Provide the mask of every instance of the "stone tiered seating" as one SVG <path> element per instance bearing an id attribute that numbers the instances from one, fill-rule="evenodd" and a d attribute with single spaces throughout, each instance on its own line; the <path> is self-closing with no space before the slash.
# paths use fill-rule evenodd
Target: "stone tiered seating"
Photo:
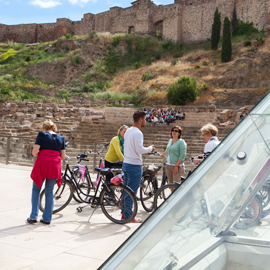
<path id="1" fill-rule="evenodd" d="M 116 136 L 118 128 L 123 124 L 132 125 L 132 117 L 134 110 L 125 108 L 108 108 L 105 113 L 106 119 L 100 117 L 82 118 L 82 120 L 66 117 L 65 120 L 53 120 L 57 125 L 59 134 L 65 137 L 66 141 L 71 141 L 67 148 L 67 154 L 72 158 L 85 151 L 94 150 L 99 151 L 104 143 L 110 142 L 111 138 Z M 187 112 L 185 120 L 181 121 L 177 120 L 176 122 L 169 125 L 165 124 L 158 125 L 152 125 L 148 123 L 142 130 L 144 134 L 144 145 L 147 146 L 154 144 L 158 152 L 164 152 L 168 142 L 170 131 L 173 125 L 180 125 L 183 129 L 182 138 L 186 141 L 188 148 L 186 159 L 202 153 L 204 148 L 205 143 L 200 133 L 201 126 L 207 123 L 214 123 L 216 119 L 216 112 L 196 112 L 191 110 Z M 14 140 L 11 146 L 10 161 L 16 163 L 33 162 L 30 149 L 31 148 L 38 131 L 40 131 L 41 125 L 45 117 L 37 117 L 34 121 L 32 125 L 25 125 L 23 120 L 14 118 L 12 115 L 5 115 L 0 125 L 0 136 L 10 135 L 28 137 L 32 138 L 32 141 L 24 141 Z M 151 155 L 144 155 L 143 158 L 145 166 L 152 163 L 162 164 L 163 160 L 159 157 Z M 219 128 L 219 138 L 223 139 L 232 128 L 230 125 L 229 127 Z M 92 165 L 93 163 L 94 155 L 89 154 L 89 169 L 94 169 Z M 1 155 L 0 161 L 5 163 L 5 155 Z M 100 158 L 96 156 L 96 167 Z M 5 141 L 1 147 L 4 153 Z M 104 158 L 106 150 L 100 156 Z M 71 163 L 76 164 L 76 160 L 72 160 Z M 187 172 L 189 167 L 187 163 Z"/>

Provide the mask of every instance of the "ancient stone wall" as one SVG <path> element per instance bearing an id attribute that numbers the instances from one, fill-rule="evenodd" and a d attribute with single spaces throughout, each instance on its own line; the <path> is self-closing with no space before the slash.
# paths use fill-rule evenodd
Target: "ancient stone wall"
<path id="1" fill-rule="evenodd" d="M 211 31 L 214 13 L 217 6 L 221 13 L 221 19 L 223 23 L 225 15 L 232 19 L 234 5 L 236 8 L 237 15 L 240 20 L 254 22 L 254 26 L 261 30 L 264 26 L 267 31 L 270 31 L 270 6 L 269 1 L 263 0 L 195 0 L 176 0 L 172 5 L 155 5 L 151 0 L 138 0 L 138 2 L 130 7 L 124 9 L 119 7 L 113 7 L 108 11 L 94 15 L 90 13 L 84 15 L 82 21 L 73 22 L 67 19 L 57 19 L 57 23 L 43 24 L 26 24 L 7 26 L 0 23 L 0 42 L 5 42 L 9 40 L 25 43 L 30 43 L 55 40 L 69 33 L 73 35 L 84 35 L 88 34 L 93 30 L 100 32 L 123 33 L 129 33 L 133 32 L 139 35 L 149 34 L 155 36 L 159 31 L 164 39 L 172 40 L 178 42 L 189 43 L 204 40 L 211 37 Z"/>
<path id="2" fill-rule="evenodd" d="M 266 0 L 262 1 L 256 0 L 258 1 L 246 0 L 241 0 L 236 2 L 236 6 L 237 16 L 239 20 L 253 22 L 254 27 L 261 29 L 265 26 L 266 28 L 267 24 L 269 27 L 270 19 L 270 5 L 269 1 Z"/>

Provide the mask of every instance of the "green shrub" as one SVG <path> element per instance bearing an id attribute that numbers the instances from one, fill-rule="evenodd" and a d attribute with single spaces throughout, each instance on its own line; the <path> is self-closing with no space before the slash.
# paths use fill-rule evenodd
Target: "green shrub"
<path id="1" fill-rule="evenodd" d="M 79 87 L 78 87 L 71 88 L 71 91 L 77 93 L 83 92 L 81 91 L 83 90 Z M 86 92 L 86 91 L 85 90 L 85 92 Z"/>
<path id="2" fill-rule="evenodd" d="M 197 84 L 196 80 L 192 80 L 188 77 L 182 76 L 178 81 L 174 83 L 169 86 L 167 95 L 169 102 L 173 105 L 185 105 L 187 101 L 188 102 L 194 102 L 197 98 L 198 97 Z"/>
<path id="3" fill-rule="evenodd" d="M 207 61 L 203 61 L 203 65 L 206 66 L 208 66 L 208 62 Z"/>
<path id="4" fill-rule="evenodd" d="M 171 62 L 171 65 L 176 65 L 178 61 L 177 59 L 173 59 Z"/>
<path id="5" fill-rule="evenodd" d="M 25 61 L 27 62 L 31 61 L 31 57 L 29 55 L 25 57 Z"/>
<path id="6" fill-rule="evenodd" d="M 76 64 L 79 64 L 81 60 L 80 57 L 81 56 L 76 56 Z"/>
<path id="7" fill-rule="evenodd" d="M 56 96 L 62 98 L 60 99 L 65 99 L 65 100 L 69 99 L 69 92 L 65 89 L 61 90 L 59 90 L 56 94 Z"/>
<path id="8" fill-rule="evenodd" d="M 132 48 L 132 43 L 130 38 L 129 37 L 126 41 L 126 42 L 128 46 L 128 52 L 131 53 L 132 53 L 133 49 Z"/>
<path id="9" fill-rule="evenodd" d="M 264 43 L 266 41 L 261 37 L 257 37 L 256 40 L 258 45 L 260 45 Z"/>
<path id="10" fill-rule="evenodd" d="M 200 85 L 200 89 L 201 89 L 205 90 L 209 88 L 208 87 L 205 83 Z"/>
<path id="11" fill-rule="evenodd" d="M 255 52 L 259 49 L 255 47 L 251 47 L 251 48 L 246 51 L 249 52 Z"/>
<path id="12" fill-rule="evenodd" d="M 217 61 L 215 59 L 213 62 L 213 65 L 217 65 Z"/>
<path id="13" fill-rule="evenodd" d="M 71 34 L 69 33 L 68 33 L 65 35 L 66 39 L 70 39 L 71 38 Z"/>
<path id="14" fill-rule="evenodd" d="M 85 82 L 87 83 L 91 81 L 91 77 L 92 77 L 90 73 L 87 73 L 87 74 L 85 78 Z"/>
<path id="15" fill-rule="evenodd" d="M 90 88 L 89 85 L 85 84 L 83 87 L 83 91 L 86 92 L 90 92 Z"/>
<path id="16" fill-rule="evenodd" d="M 244 43 L 244 46 L 251 46 L 252 42 L 250 40 L 246 40 Z"/>
<path id="17" fill-rule="evenodd" d="M 0 93 L 3 95 L 9 95 L 11 92 L 11 90 L 6 88 L 0 88 Z"/>
<path id="18" fill-rule="evenodd" d="M 155 56 L 156 61 L 157 60 L 161 59 L 161 54 L 159 53 L 158 52 Z"/>
<path id="19" fill-rule="evenodd" d="M 142 81 L 147 81 L 154 78 L 155 76 L 155 72 L 149 71 L 148 71 L 144 73 L 141 78 Z"/>
<path id="20" fill-rule="evenodd" d="M 79 64 L 81 60 L 80 57 L 81 56 L 72 56 L 71 61 L 73 65 Z"/>
<path id="21" fill-rule="evenodd" d="M 95 30 L 92 30 L 89 35 L 91 39 L 92 38 L 93 38 L 97 36 L 97 34 Z"/>
<path id="22" fill-rule="evenodd" d="M 193 68 L 197 69 L 201 67 L 199 65 L 194 65 L 196 66 Z"/>
<path id="23" fill-rule="evenodd" d="M 117 36 L 113 38 L 113 41 L 112 46 L 115 47 L 119 44 L 120 38 L 121 37 Z"/>
<path id="24" fill-rule="evenodd" d="M 141 68 L 141 63 L 139 62 L 135 62 L 133 66 L 135 70 L 136 69 Z"/>
<path id="25" fill-rule="evenodd" d="M 257 33 L 259 32 L 258 29 L 253 26 L 253 22 L 244 22 L 240 20 L 238 21 L 238 25 L 234 33 L 235 37 L 237 34 L 238 36 L 245 35 L 250 35 L 252 33 Z"/>
<path id="26" fill-rule="evenodd" d="M 56 47 L 57 41 L 56 41 L 51 44 L 53 45 L 51 46 Z"/>
<path id="27" fill-rule="evenodd" d="M 175 58 L 179 58 L 183 56 L 184 54 L 181 50 L 180 52 L 176 52 L 173 56 Z"/>

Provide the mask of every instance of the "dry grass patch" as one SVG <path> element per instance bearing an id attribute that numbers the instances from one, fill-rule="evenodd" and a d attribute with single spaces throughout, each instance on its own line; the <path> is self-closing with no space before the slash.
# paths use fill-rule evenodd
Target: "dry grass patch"
<path id="1" fill-rule="evenodd" d="M 100 32 L 98 33 L 97 34 L 97 38 L 99 38 L 99 41 L 102 43 L 112 43 L 113 41 L 113 35 L 111 33 L 107 32 Z"/>

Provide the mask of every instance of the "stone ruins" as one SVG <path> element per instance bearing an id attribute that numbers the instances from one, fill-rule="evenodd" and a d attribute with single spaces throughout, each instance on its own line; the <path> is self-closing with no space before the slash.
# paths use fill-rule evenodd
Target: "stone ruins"
<path id="1" fill-rule="evenodd" d="M 88 35 L 91 31 L 117 33 L 133 33 L 137 35 L 148 35 L 160 37 L 167 40 L 171 40 L 175 42 L 190 43 L 205 40 L 211 37 L 211 32 L 214 14 L 216 7 L 221 11 L 221 17 L 222 23 L 225 16 L 232 18 L 234 6 L 239 20 L 253 22 L 256 28 L 260 29 L 270 30 L 270 8 L 269 1 L 253 0 L 187 0 L 174 0 L 174 3 L 169 5 L 157 5 L 149 0 L 138 0 L 131 3 L 129 8 L 113 7 L 109 10 L 95 15 L 90 13 L 84 14 L 82 21 L 72 21 L 65 18 L 57 19 L 56 23 L 37 24 L 5 25 L 0 23 L 0 42 L 12 41 L 23 43 L 30 43 L 45 42 L 55 40 L 69 33 L 73 35 Z"/>

